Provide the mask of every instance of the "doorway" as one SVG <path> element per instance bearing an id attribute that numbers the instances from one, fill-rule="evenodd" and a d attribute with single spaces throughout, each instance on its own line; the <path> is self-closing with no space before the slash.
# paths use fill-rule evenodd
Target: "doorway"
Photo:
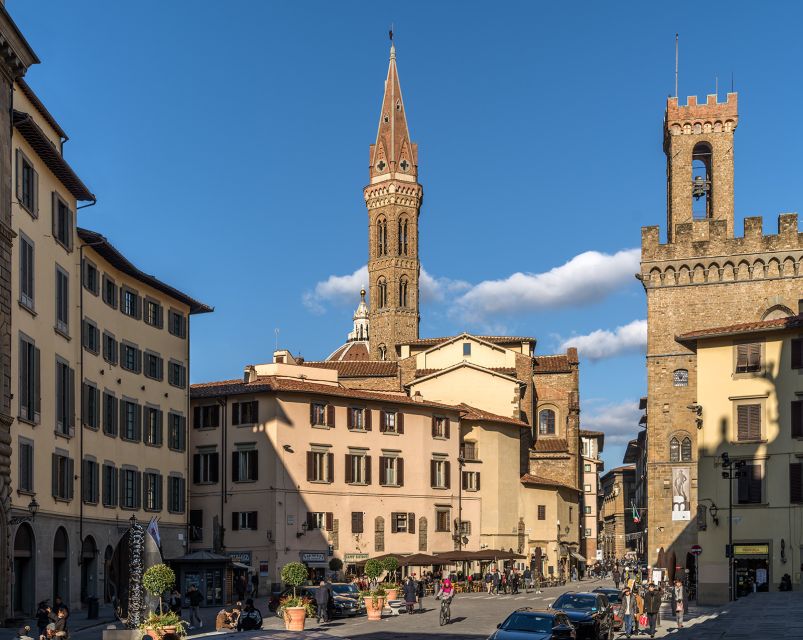
<path id="1" fill-rule="evenodd" d="M 12 609 L 15 616 L 28 616 L 33 614 L 35 610 L 35 560 L 34 551 L 35 547 L 33 531 L 28 523 L 23 523 L 18 527 L 14 540 L 13 566 L 14 576 L 14 581 L 12 593 L 13 602 Z"/>
<path id="2" fill-rule="evenodd" d="M 96 544 L 92 536 L 87 536 L 82 544 L 81 561 L 81 574 L 80 595 L 82 603 L 86 603 L 88 598 L 92 598 L 97 597 L 97 560 L 98 552 Z"/>
<path id="3" fill-rule="evenodd" d="M 110 545 L 106 547 L 104 555 L 103 591 L 104 595 L 104 602 L 108 603 L 112 603 L 112 592 L 110 579 L 111 573 L 112 558 L 114 553 L 113 549 Z"/>
<path id="4" fill-rule="evenodd" d="M 56 597 L 61 597 L 64 602 L 69 605 L 70 600 L 69 585 L 69 541 L 67 533 L 63 527 L 59 527 L 56 532 L 53 545 L 53 556 L 52 571 L 53 589 L 51 602 L 55 602 Z"/>
<path id="5" fill-rule="evenodd" d="M 734 570 L 736 594 L 737 598 L 745 596 L 754 591 L 765 592 L 769 591 L 770 578 L 769 573 L 769 563 L 767 557 L 760 557 L 744 558 L 736 557 L 734 560 Z"/>

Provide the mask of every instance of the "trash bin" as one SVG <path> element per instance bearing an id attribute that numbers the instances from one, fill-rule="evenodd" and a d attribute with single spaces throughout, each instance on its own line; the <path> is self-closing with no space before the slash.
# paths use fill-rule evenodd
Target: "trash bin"
<path id="1" fill-rule="evenodd" d="M 94 597 L 88 597 L 86 603 L 87 601 L 87 619 L 99 619 L 99 602 L 98 598 Z"/>

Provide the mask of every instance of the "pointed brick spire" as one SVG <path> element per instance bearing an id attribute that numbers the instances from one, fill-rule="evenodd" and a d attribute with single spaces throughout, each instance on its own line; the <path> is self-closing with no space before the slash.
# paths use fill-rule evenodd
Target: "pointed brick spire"
<path id="1" fill-rule="evenodd" d="M 408 180 L 414 181 L 417 176 L 417 145 L 411 143 L 397 70 L 395 45 L 391 42 L 389 67 L 385 87 L 376 142 L 370 149 L 370 173 L 371 183 L 394 177 L 403 179 L 406 175 Z"/>

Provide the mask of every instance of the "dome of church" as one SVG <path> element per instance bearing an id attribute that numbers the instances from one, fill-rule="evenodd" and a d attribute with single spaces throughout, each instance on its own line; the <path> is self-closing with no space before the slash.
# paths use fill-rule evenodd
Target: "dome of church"
<path id="1" fill-rule="evenodd" d="M 348 335 L 347 342 L 336 350 L 326 358 L 326 361 L 343 361 L 366 360 L 370 360 L 369 339 L 369 318 L 368 307 L 365 300 L 366 291 L 363 286 L 360 292 L 361 298 L 353 316 L 353 329 Z"/>

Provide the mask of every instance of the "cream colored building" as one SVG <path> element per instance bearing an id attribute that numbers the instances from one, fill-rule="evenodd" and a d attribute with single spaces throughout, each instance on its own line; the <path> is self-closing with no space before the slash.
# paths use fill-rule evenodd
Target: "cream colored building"
<path id="1" fill-rule="evenodd" d="M 604 448 L 604 433 L 598 431 L 580 430 L 583 469 L 582 473 L 581 514 L 581 538 L 580 553 L 589 560 L 589 564 L 602 559 L 602 554 L 597 555 L 597 550 L 603 548 L 598 543 L 599 532 L 600 496 L 601 491 L 600 476 L 605 467 L 600 455 Z"/>
<path id="2" fill-rule="evenodd" d="M 729 482 L 732 482 L 734 563 L 734 586 L 737 596 L 749 592 L 754 582 L 759 591 L 776 591 L 783 575 L 788 573 L 796 590 L 800 588 L 803 553 L 803 440 L 803 387 L 800 376 L 803 365 L 803 320 L 797 316 L 701 330 L 680 335 L 678 341 L 696 351 L 698 371 L 695 402 L 702 407 L 701 427 L 697 434 L 697 490 L 702 508 L 697 518 L 698 540 L 703 550 L 699 558 L 699 594 L 701 603 L 714 604 L 728 601 L 729 569 L 725 550 L 728 543 Z M 739 462 L 741 478 L 723 479 L 723 454 L 728 454 L 733 474 Z"/>
<path id="3" fill-rule="evenodd" d="M 93 596 L 108 600 L 107 570 L 112 551 L 132 515 L 143 521 L 158 517 L 163 553 L 169 558 L 185 553 L 187 455 L 186 419 L 188 411 L 189 315 L 212 310 L 135 267 L 100 234 L 77 228 L 77 210 L 96 199 L 61 155 L 66 135 L 28 85 L 18 81 L 14 91 L 13 136 L 15 201 L 12 211 L 14 250 L 12 367 L 12 515 L 26 519 L 33 504 L 39 505 L 34 519 L 12 525 L 13 569 L 12 608 L 17 614 L 34 612 L 38 601 L 59 595 L 74 609 Z"/>

